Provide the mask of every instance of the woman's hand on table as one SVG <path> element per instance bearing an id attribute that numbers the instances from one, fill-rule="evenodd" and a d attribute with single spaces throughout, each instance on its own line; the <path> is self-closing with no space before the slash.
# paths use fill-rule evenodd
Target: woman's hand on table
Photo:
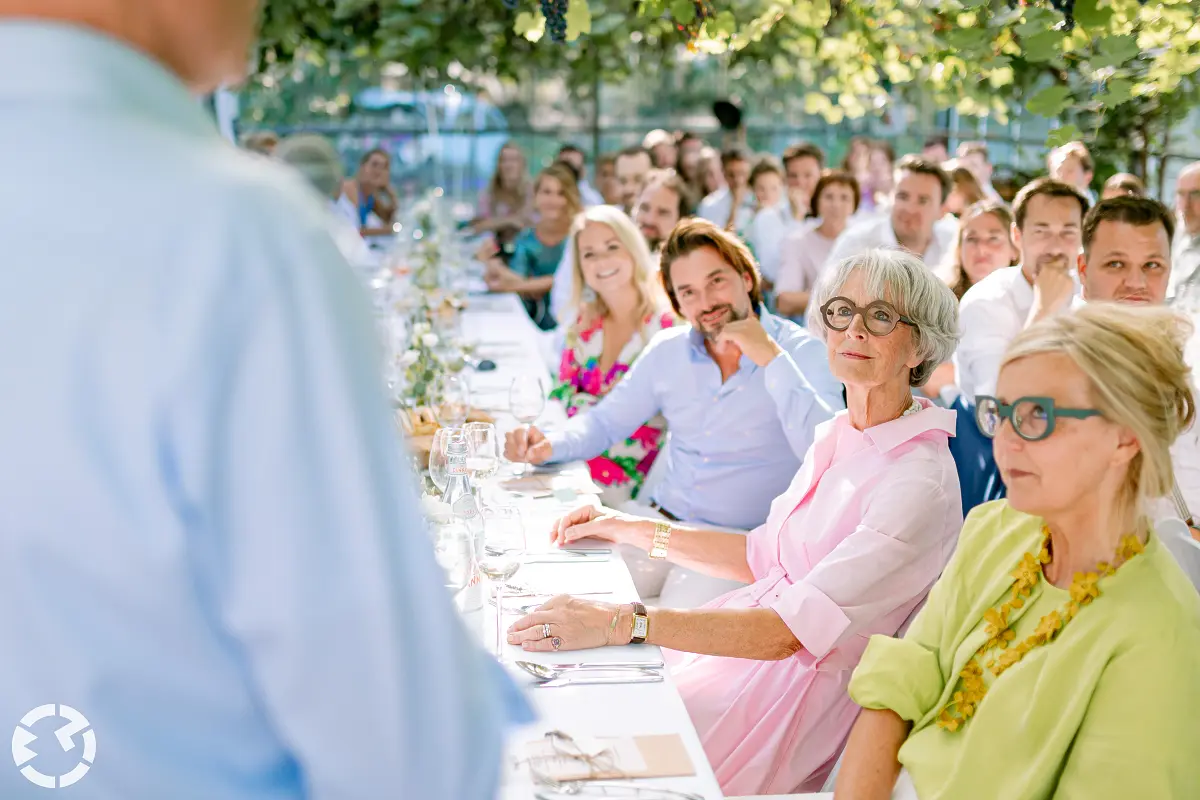
<path id="1" fill-rule="evenodd" d="M 533 426 L 523 426 L 515 429 L 505 435 L 504 455 L 510 462 L 519 463 L 541 464 L 550 460 L 552 456 L 552 445 L 546 438 L 543 432 Z"/>
<path id="2" fill-rule="evenodd" d="M 621 613 L 621 607 L 615 604 L 584 600 L 561 594 L 551 599 L 533 612 L 523 617 L 508 628 L 507 642 L 512 645 L 520 645 L 525 651 L 544 651 L 590 649 L 604 646 L 628 644 L 632 634 L 632 621 L 630 613 Z M 545 624 L 549 624 L 549 637 L 545 636 Z M 617 625 L 613 626 L 613 616 L 617 616 Z M 554 647 L 554 639 L 559 640 L 559 647 Z"/>
<path id="3" fill-rule="evenodd" d="M 653 539 L 653 522 L 609 509 L 586 506 L 574 510 L 554 523 L 551 530 L 551 543 L 563 547 L 582 539 L 591 538 L 617 543 L 622 543 L 643 546 L 649 531 L 649 538 Z"/>

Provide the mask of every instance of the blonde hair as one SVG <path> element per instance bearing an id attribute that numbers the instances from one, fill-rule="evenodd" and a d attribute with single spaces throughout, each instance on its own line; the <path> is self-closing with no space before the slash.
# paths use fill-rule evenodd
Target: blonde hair
<path id="1" fill-rule="evenodd" d="M 1193 329 L 1189 321 L 1165 307 L 1140 308 L 1112 303 L 1091 303 L 1072 313 L 1058 315 L 1028 328 L 1016 337 L 1006 352 L 1002 366 L 1032 355 L 1063 354 L 1069 357 L 1089 379 L 1094 404 L 1106 420 L 1130 429 L 1139 443 L 1139 452 L 1129 464 L 1119 503 L 1145 512 L 1145 501 L 1170 494 L 1175 481 L 1169 449 L 1180 433 L 1190 427 L 1195 415 L 1195 402 L 1190 383 L 1190 371 L 1183 361 L 1183 347 Z"/>
<path id="2" fill-rule="evenodd" d="M 506 214 L 523 214 L 531 200 L 531 190 L 525 153 L 515 141 L 509 140 L 503 144 L 498 152 L 494 172 L 487 189 L 490 210 L 493 215 L 501 216 L 497 208 L 503 206 Z M 506 150 L 514 151 L 520 156 L 522 163 L 522 172 L 515 186 L 506 186 L 502 178 L 500 164 L 503 155 Z"/>
<path id="3" fill-rule="evenodd" d="M 586 281 L 582 270 L 579 235 L 589 223 L 603 225 L 612 230 L 633 261 L 633 282 L 638 294 L 637 320 L 644 320 L 667 305 L 654 279 L 655 268 L 654 259 L 644 238 L 627 215 L 620 209 L 613 206 L 601 205 L 588 208 L 576 216 L 572 225 L 568 245 L 574 263 L 572 297 L 566 319 L 560 321 L 566 324 L 579 320 L 592 320 L 606 316 L 610 312 L 600 295 L 585 300 Z"/>
<path id="4" fill-rule="evenodd" d="M 545 179 L 550 178 L 559 181 L 567 206 L 567 217 L 572 219 L 579 214 L 583 207 L 582 201 L 575 175 L 571 168 L 559 161 L 543 169 L 538 175 L 533 185 L 533 194 L 536 195 Z"/>

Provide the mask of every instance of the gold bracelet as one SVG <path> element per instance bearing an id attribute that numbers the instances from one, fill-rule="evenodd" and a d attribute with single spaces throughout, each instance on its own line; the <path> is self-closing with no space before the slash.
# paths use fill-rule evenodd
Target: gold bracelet
<path id="1" fill-rule="evenodd" d="M 615 611 L 606 636 L 605 644 L 606 646 L 610 645 L 612 636 L 614 633 L 620 616 L 621 606 L 618 605 Z"/>

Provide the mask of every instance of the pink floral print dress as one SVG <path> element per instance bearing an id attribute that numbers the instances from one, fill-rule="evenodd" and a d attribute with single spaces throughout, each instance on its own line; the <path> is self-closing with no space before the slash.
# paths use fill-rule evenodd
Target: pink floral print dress
<path id="1" fill-rule="evenodd" d="M 645 318 L 641 331 L 632 336 L 610 368 L 602 374 L 600 361 L 604 345 L 603 318 L 597 318 L 585 327 L 577 322 L 568 327 L 556 385 L 550 396 L 562 403 L 569 418 L 587 410 L 596 403 L 617 384 L 656 333 L 674 326 L 676 320 L 672 314 L 655 312 Z M 592 479 L 603 488 L 603 502 L 609 506 L 635 498 L 661 448 L 665 435 L 665 422 L 660 416 L 644 423 L 629 437 L 588 462 Z"/>

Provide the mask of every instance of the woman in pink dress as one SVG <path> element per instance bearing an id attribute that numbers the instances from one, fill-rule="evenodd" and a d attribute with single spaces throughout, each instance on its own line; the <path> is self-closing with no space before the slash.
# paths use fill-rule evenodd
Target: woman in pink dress
<path id="1" fill-rule="evenodd" d="M 603 509 L 581 508 L 556 523 L 551 536 L 560 546 L 588 536 L 637 546 L 682 566 L 750 583 L 699 609 L 648 609 L 558 596 L 510 627 L 509 641 L 530 650 L 580 649 L 640 640 L 671 649 L 672 673 L 724 792 L 729 795 L 774 794 L 818 789 L 835 762 L 859 710 L 846 694 L 849 678 L 872 634 L 894 635 L 916 609 L 950 557 L 962 522 L 957 474 L 946 442 L 955 428 L 954 413 L 911 394 L 952 351 L 957 337 L 957 304 L 948 287 L 917 258 L 899 251 L 874 250 L 838 265 L 818 288 L 816 298 L 833 373 L 846 385 L 848 410 L 823 425 L 789 489 L 774 501 L 767 522 L 747 535 L 637 518 Z"/>

